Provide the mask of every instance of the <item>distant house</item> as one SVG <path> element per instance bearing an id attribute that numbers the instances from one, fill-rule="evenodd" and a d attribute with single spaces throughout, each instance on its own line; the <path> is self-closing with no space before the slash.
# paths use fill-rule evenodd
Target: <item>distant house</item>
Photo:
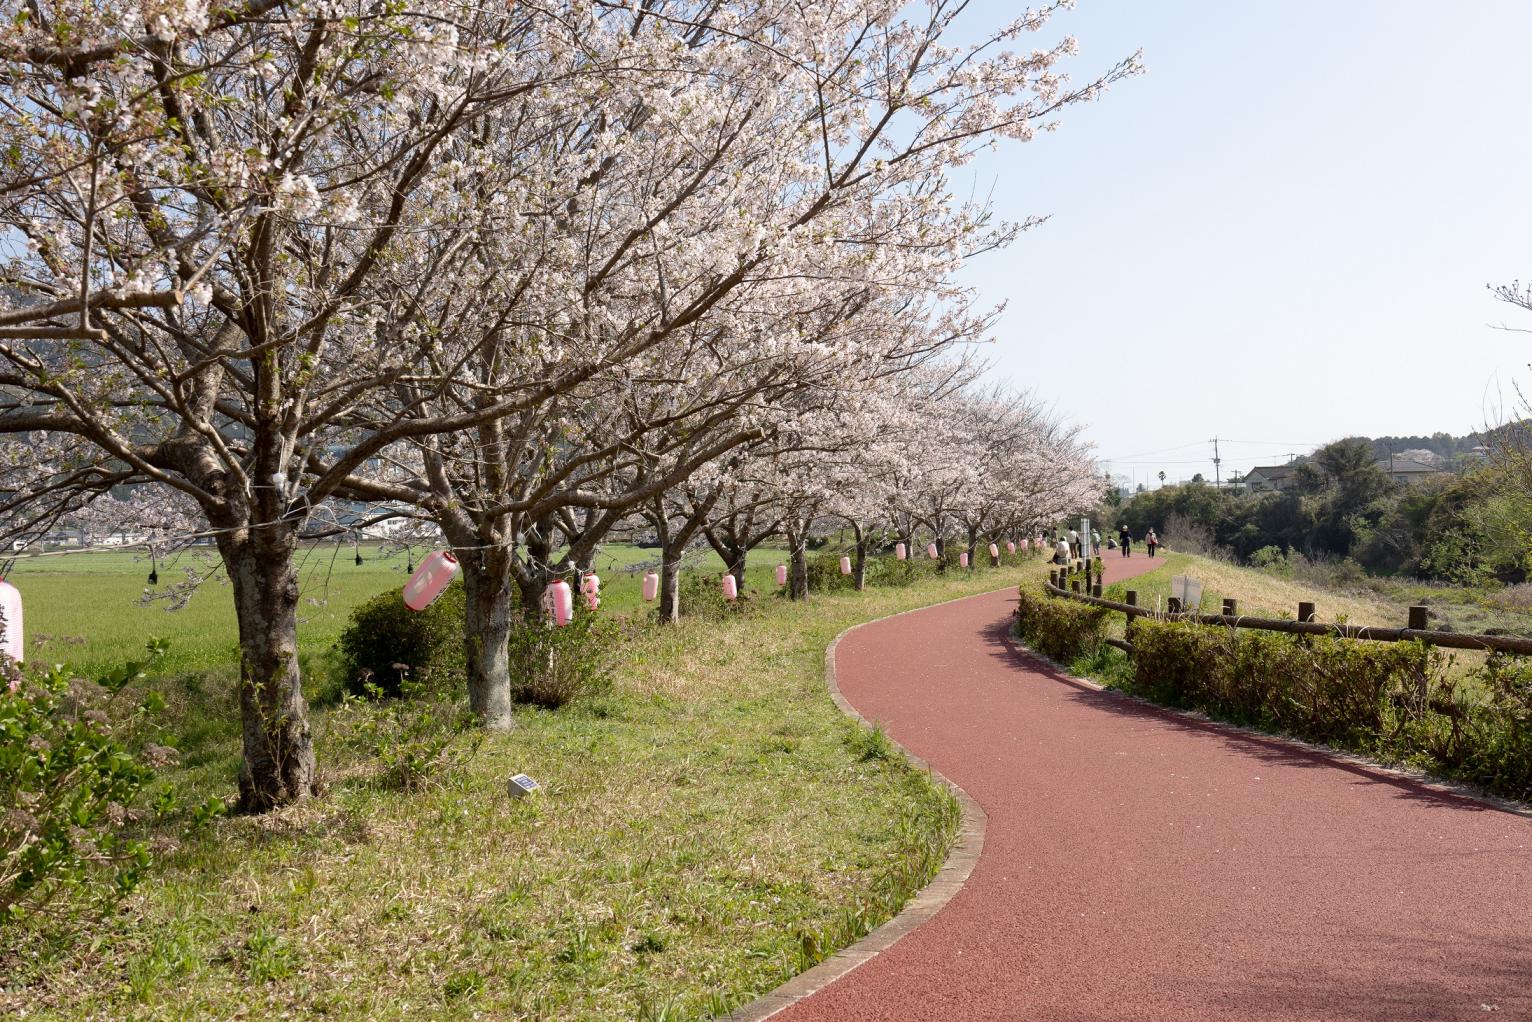
<path id="1" fill-rule="evenodd" d="M 1448 475 L 1448 471 L 1439 465 L 1413 459 L 1396 457 L 1377 462 L 1377 467 L 1397 483 L 1408 485 L 1414 485 Z"/>
<path id="2" fill-rule="evenodd" d="M 1293 485 L 1295 465 L 1280 465 L 1278 466 L 1257 466 L 1245 474 L 1242 481 L 1251 493 L 1276 492 L 1287 490 Z"/>

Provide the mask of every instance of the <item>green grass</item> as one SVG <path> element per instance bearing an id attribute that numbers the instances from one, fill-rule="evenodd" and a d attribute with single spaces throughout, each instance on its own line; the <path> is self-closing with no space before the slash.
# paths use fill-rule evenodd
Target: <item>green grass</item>
<path id="1" fill-rule="evenodd" d="M 341 739 L 348 709 L 319 705 L 314 713 L 321 760 L 332 784 L 326 798 L 263 817 L 220 820 L 171 851 L 119 914 L 78 943 L 31 942 L 25 956 L 8 964 L 0 1014 L 52 1019 L 321 1017 L 345 1019 L 607 1019 L 694 1018 L 720 1015 L 776 985 L 888 918 L 940 866 L 957 824 L 951 798 L 832 707 L 823 684 L 823 653 L 831 638 L 854 623 L 946 599 L 1014 584 L 1043 570 L 1034 563 L 926 579 L 909 587 L 816 597 L 807 607 L 764 595 L 730 621 L 627 627 L 613 688 L 558 711 L 524 711 L 511 733 L 491 736 L 468 765 L 425 790 L 406 794 L 381 787 L 375 762 Z M 181 633 L 194 654 L 162 683 L 179 718 L 204 728 L 185 742 L 188 763 L 174 779 L 192 792 L 230 792 L 235 755 L 225 657 L 232 646 L 212 606 L 200 611 L 206 631 Z M 105 595 L 142 585 L 132 561 L 102 563 L 135 572 L 95 589 L 101 571 L 75 574 L 102 596 L 52 620 L 93 633 L 102 643 L 132 646 L 134 629 L 93 629 L 115 610 Z M 344 619 L 343 605 L 403 579 L 384 564 L 363 566 L 343 589 L 332 576 L 326 608 L 336 623 L 306 622 L 307 653 Z M 544 783 L 544 793 L 515 803 L 505 795 L 506 777 L 522 770 Z M 622 606 L 636 581 L 603 571 L 604 610 Z M 751 571 L 768 574 L 774 562 L 768 555 Z"/>
<path id="2" fill-rule="evenodd" d="M 145 601 L 150 560 L 140 552 L 108 551 L 20 557 L 7 577 L 24 595 L 29 658 L 47 662 L 68 662 L 86 672 L 139 655 L 149 637 L 165 637 L 172 643 L 165 671 L 227 671 L 235 664 L 236 629 L 231 595 L 220 573 L 211 572 L 213 551 L 201 549 L 181 554 L 159 567 L 160 588 L 187 580 L 189 573 L 208 577 L 182 609 L 170 610 L 166 600 Z M 341 632 L 353 607 L 381 590 L 405 584 L 407 556 L 364 544 L 362 566 L 355 565 L 353 548 L 329 543 L 307 547 L 300 558 L 300 646 L 307 665 L 328 651 Z M 658 550 L 615 544 L 601 548 L 594 567 L 602 579 L 602 607 L 610 612 L 631 611 L 641 605 L 641 577 L 645 564 L 658 561 Z M 763 593 L 775 592 L 772 569 L 784 554 L 779 549 L 763 548 L 753 553 L 745 584 Z M 689 553 L 686 566 L 691 570 L 722 572 L 722 561 L 709 550 Z"/>

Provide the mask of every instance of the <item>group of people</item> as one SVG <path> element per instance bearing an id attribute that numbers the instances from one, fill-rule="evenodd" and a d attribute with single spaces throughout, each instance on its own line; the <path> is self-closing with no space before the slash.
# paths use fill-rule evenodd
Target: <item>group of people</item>
<path id="1" fill-rule="evenodd" d="M 1082 556 L 1080 531 L 1073 529 L 1066 530 L 1054 528 L 1045 531 L 1045 536 L 1054 549 L 1053 562 L 1063 565 L 1078 559 Z M 1123 557 L 1130 557 L 1133 539 L 1127 526 L 1123 524 L 1119 529 L 1117 541 L 1108 545 L 1120 548 Z M 1153 528 L 1147 531 L 1143 539 L 1151 558 L 1155 557 L 1160 542 Z M 1101 546 L 1101 535 L 1093 529 L 1089 535 L 1094 549 L 1099 550 Z"/>
<path id="2" fill-rule="evenodd" d="M 1130 556 L 1132 538 L 1127 526 L 1124 524 L 1119 527 L 1118 544 L 1124 558 Z M 1159 541 L 1154 529 L 1150 528 L 1144 536 L 1144 542 L 1147 547 L 1149 557 L 1155 557 Z"/>

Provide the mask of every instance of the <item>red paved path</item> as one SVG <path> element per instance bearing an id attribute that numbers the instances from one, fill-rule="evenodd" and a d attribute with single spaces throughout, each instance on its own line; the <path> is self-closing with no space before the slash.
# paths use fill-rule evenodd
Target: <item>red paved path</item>
<path id="1" fill-rule="evenodd" d="M 838 685 L 853 706 L 966 790 L 990 816 L 982 856 L 964 890 L 934 918 L 861 968 L 776 1017 L 774 1022 L 881 1020 L 1325 1020 L 1532 1019 L 1532 820 L 1431 791 L 1397 777 L 1170 715 L 1079 685 L 1009 651 L 1003 641 L 1015 597 L 993 593 L 866 626 L 844 637 L 837 650 Z M 1120 577 L 1155 566 L 1148 559 L 1108 557 L 1107 567 Z"/>

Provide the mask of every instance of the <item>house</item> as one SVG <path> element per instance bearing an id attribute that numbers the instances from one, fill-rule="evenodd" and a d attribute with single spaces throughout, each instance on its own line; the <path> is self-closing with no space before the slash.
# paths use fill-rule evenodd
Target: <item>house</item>
<path id="1" fill-rule="evenodd" d="M 1257 466 L 1245 474 L 1242 481 L 1251 493 L 1278 492 L 1289 489 L 1294 483 L 1295 466 L 1289 464 L 1276 466 Z"/>
<path id="2" fill-rule="evenodd" d="M 1407 485 L 1413 485 L 1440 478 L 1448 474 L 1447 470 L 1438 465 L 1407 458 L 1395 457 L 1377 462 L 1377 467 L 1387 475 L 1394 482 Z"/>

